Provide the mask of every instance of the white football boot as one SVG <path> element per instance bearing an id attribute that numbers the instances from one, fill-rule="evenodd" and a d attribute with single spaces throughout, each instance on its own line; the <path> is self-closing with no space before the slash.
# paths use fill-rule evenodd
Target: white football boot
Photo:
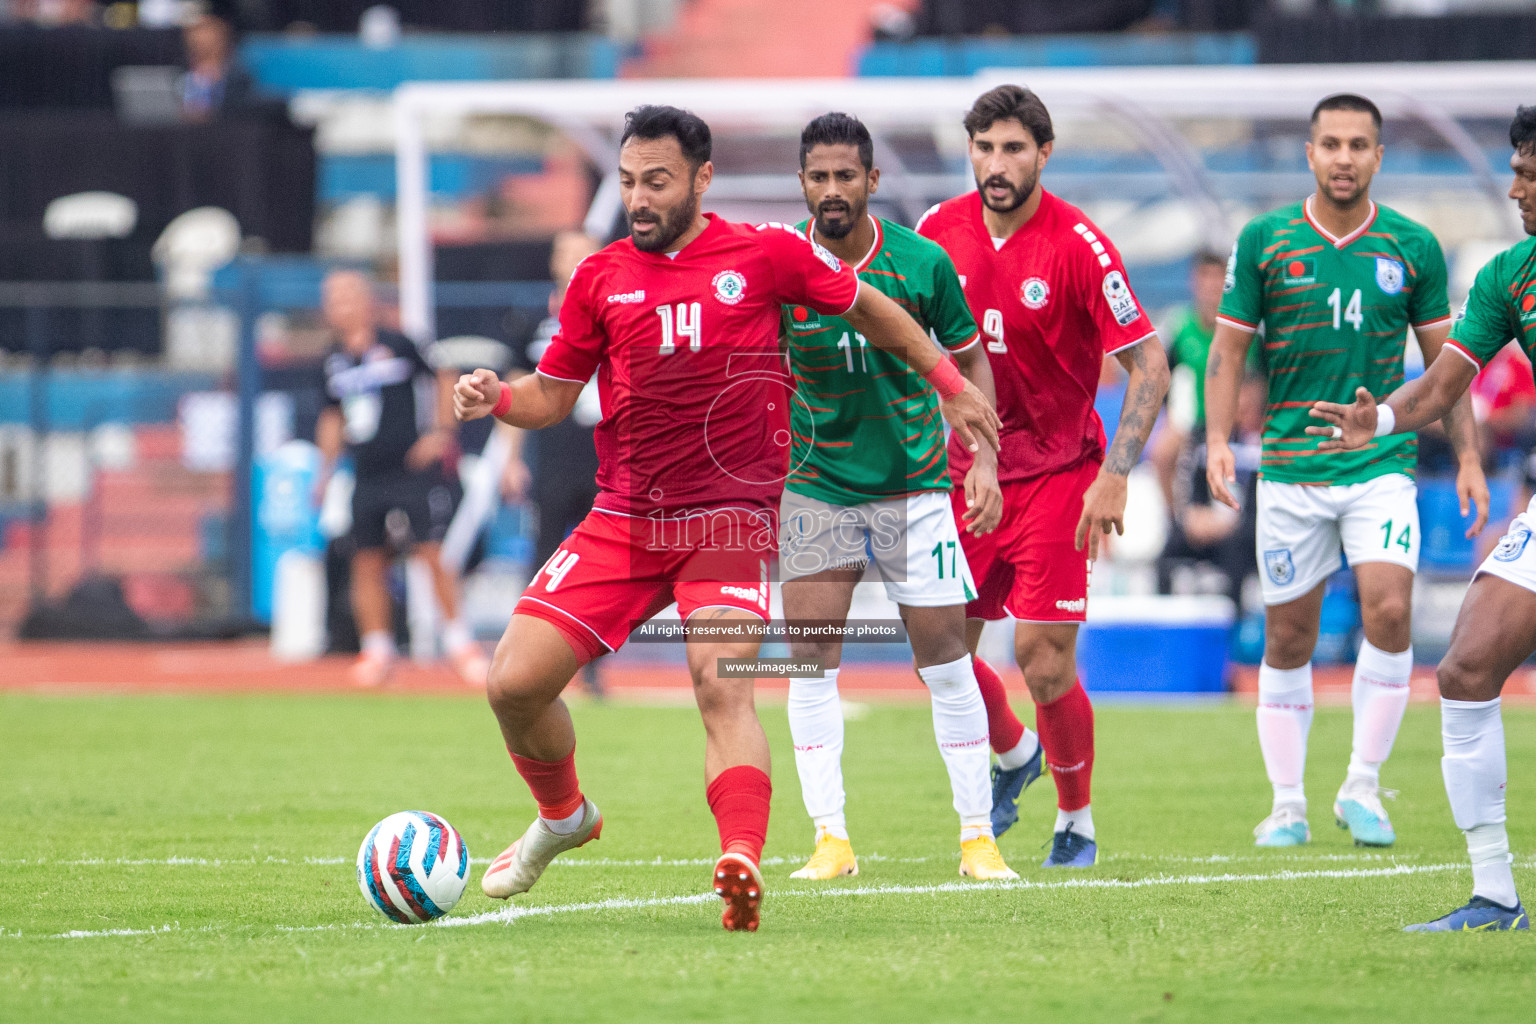
<path id="1" fill-rule="evenodd" d="M 504 899 L 516 894 L 526 892 L 535 884 L 554 857 L 600 837 L 603 821 L 600 811 L 590 799 L 586 799 L 583 806 L 584 813 L 580 826 L 571 833 L 562 836 L 550 830 L 542 818 L 536 818 L 521 838 L 500 854 L 486 870 L 481 883 L 483 892 L 491 898 Z"/>

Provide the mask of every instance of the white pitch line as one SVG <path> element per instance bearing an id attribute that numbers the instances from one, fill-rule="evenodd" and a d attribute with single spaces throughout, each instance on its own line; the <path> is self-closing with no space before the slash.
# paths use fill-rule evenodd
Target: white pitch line
<path id="1" fill-rule="evenodd" d="M 336 866 L 353 864 L 355 859 L 341 856 L 289 858 L 268 856 L 264 858 L 214 858 L 192 857 L 142 858 L 0 859 L 0 866 L 47 866 L 94 867 L 138 866 L 245 867 L 272 865 L 289 866 Z M 1141 862 L 1195 864 L 1256 863 L 1397 862 L 1393 855 L 1362 853 L 1332 854 L 1276 854 L 1187 856 L 1182 855 L 1112 853 L 1101 858 L 1101 862 Z M 700 867 L 715 864 L 716 857 L 658 858 L 560 858 L 551 863 L 556 867 Z M 958 860 L 958 854 L 946 858 L 926 857 L 898 857 L 872 853 L 859 855 L 859 860 L 873 863 L 920 864 Z M 762 867 L 798 865 L 808 857 L 808 853 L 801 856 L 763 858 Z M 483 865 L 491 863 L 492 858 L 471 858 L 470 864 Z"/>
<path id="2" fill-rule="evenodd" d="M 920 895 L 972 892 L 1080 890 L 1122 890 L 1185 885 L 1244 884 L 1332 879 L 1370 879 L 1468 870 L 1469 865 L 1463 862 L 1415 865 L 1401 864 L 1377 868 L 1347 869 L 1286 870 L 1273 873 L 1164 875 L 1140 879 L 1078 878 L 1044 882 L 1025 880 L 998 882 L 950 882 L 921 885 L 880 885 L 839 888 L 769 890 L 770 899 L 827 898 L 858 896 Z M 666 897 L 618 898 L 571 904 L 513 905 L 503 909 L 459 918 L 447 917 L 432 923 L 437 927 L 463 927 L 487 924 L 507 924 L 524 917 L 708 903 L 719 898 L 712 894 L 692 894 Z M 146 929 L 75 930 L 50 936 L 57 938 L 83 938 L 156 935 L 179 929 L 177 925 Z M 311 932 L 341 930 L 408 929 L 418 926 L 360 922 L 309 926 L 278 926 L 282 932 Z M 1536 863 L 1528 860 L 1518 865 L 1527 868 Z"/>

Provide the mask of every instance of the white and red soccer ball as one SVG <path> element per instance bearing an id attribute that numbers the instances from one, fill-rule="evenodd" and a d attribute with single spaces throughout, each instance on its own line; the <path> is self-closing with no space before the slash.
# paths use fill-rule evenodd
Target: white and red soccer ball
<path id="1" fill-rule="evenodd" d="M 461 836 L 444 818 L 427 812 L 407 811 L 391 814 L 373 827 L 362 844 L 357 857 L 358 886 L 372 907 L 393 921 L 400 923 L 422 923 L 445 915 L 461 898 L 468 878 L 469 854 Z"/>

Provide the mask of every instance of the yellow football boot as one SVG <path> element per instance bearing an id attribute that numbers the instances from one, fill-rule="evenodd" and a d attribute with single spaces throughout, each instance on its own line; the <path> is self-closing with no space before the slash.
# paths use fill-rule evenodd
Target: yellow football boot
<path id="1" fill-rule="evenodd" d="M 961 862 L 958 874 L 981 880 L 1012 880 L 1020 878 L 1004 861 L 994 838 L 990 836 L 981 836 L 961 843 Z"/>
<path id="2" fill-rule="evenodd" d="M 790 877 L 798 879 L 827 880 L 842 876 L 854 876 L 858 874 L 857 862 L 849 840 L 822 833 L 818 839 L 812 856 L 804 867 L 792 873 Z"/>

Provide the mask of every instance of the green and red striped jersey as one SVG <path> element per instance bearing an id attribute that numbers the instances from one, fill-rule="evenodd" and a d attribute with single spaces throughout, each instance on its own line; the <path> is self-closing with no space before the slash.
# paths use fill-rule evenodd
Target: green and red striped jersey
<path id="1" fill-rule="evenodd" d="M 1311 216 L 1310 198 L 1253 219 L 1242 230 L 1231 257 L 1218 321 L 1251 332 L 1264 328 L 1260 339 L 1268 366 L 1269 390 L 1261 470 L 1263 478 L 1288 483 L 1339 485 L 1358 483 L 1393 472 L 1414 475 L 1417 439 L 1412 435 L 1381 437 L 1357 451 L 1322 452 L 1305 428 L 1318 423 L 1308 412 L 1316 400 L 1351 404 L 1357 387 L 1365 387 L 1380 400 L 1402 383 L 1407 326 L 1427 329 L 1449 321 L 1446 266 L 1440 245 L 1428 228 L 1389 208 L 1372 203 L 1366 222 L 1347 237 L 1335 238 Z"/>
<path id="2" fill-rule="evenodd" d="M 791 409 L 791 471 L 785 485 L 789 490 L 834 504 L 849 506 L 926 491 L 950 489 L 943 422 L 936 392 L 900 359 L 870 344 L 841 317 L 819 313 L 804 305 L 784 306 L 783 323 L 797 393 Z M 942 248 L 903 226 L 872 217 L 876 235 L 872 250 L 854 268 L 864 285 L 876 287 L 903 307 L 947 351 L 959 351 L 977 342 L 978 332 L 952 262 Z M 799 231 L 810 233 L 809 220 L 798 225 Z"/>
<path id="3" fill-rule="evenodd" d="M 1536 238 L 1530 237 L 1497 255 L 1479 270 L 1469 295 L 1452 328 L 1449 345 L 1473 360 L 1480 369 L 1510 340 L 1516 340 L 1529 356 L 1536 357 Z"/>

